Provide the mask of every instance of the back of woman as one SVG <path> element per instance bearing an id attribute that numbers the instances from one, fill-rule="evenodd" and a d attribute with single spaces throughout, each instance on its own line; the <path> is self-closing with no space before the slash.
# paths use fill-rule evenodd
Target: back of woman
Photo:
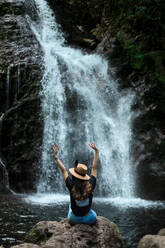
<path id="1" fill-rule="evenodd" d="M 77 160 L 74 168 L 70 168 L 69 171 L 71 175 L 72 176 L 68 175 L 64 165 L 62 163 L 57 156 L 58 148 L 57 144 L 53 149 L 54 149 L 54 155 L 57 163 L 63 175 L 66 185 L 69 190 L 70 194 L 70 202 L 69 206 L 68 219 L 71 224 L 83 223 L 86 224 L 94 224 L 96 221 L 96 213 L 91 209 L 94 189 L 96 184 L 97 171 L 98 155 L 98 150 L 94 144 L 89 144 L 90 147 L 95 150 L 95 154 L 94 159 L 92 164 L 91 175 L 90 177 L 87 173 L 87 166 L 83 164 L 79 164 Z"/>

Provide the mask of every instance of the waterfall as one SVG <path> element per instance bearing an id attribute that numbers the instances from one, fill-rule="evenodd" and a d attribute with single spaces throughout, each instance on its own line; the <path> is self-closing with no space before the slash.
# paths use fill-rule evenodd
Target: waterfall
<path id="1" fill-rule="evenodd" d="M 59 146 L 59 157 L 68 168 L 73 166 L 75 159 L 87 164 L 90 169 L 94 153 L 88 146 L 88 142 L 95 142 L 100 151 L 100 157 L 98 183 L 98 194 L 110 196 L 130 197 L 134 196 L 134 182 L 131 152 L 131 146 L 132 132 L 131 128 L 133 115 L 131 108 L 134 97 L 132 93 L 128 91 L 119 92 L 117 80 L 114 80 L 110 74 L 109 66 L 106 59 L 97 54 L 88 54 L 81 51 L 67 46 L 64 37 L 57 24 L 53 13 L 47 4 L 45 0 L 35 0 L 36 8 L 39 20 L 36 23 L 28 17 L 26 17 L 44 52 L 44 65 L 45 69 L 42 81 L 42 85 L 43 89 L 41 93 L 43 97 L 42 109 L 44 116 L 44 128 L 42 150 L 41 176 L 38 185 L 38 192 L 64 192 L 64 184 L 61 176 L 53 157 L 52 146 L 57 143 Z"/>

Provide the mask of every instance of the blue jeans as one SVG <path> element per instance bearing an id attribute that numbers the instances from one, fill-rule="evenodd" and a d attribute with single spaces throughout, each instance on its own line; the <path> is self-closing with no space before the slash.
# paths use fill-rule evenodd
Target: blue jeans
<path id="1" fill-rule="evenodd" d="M 90 209 L 89 211 L 89 215 L 85 216 L 76 216 L 74 215 L 70 206 L 69 204 L 68 220 L 70 224 L 88 224 L 90 225 L 95 224 L 97 215 L 96 215 L 95 211 L 94 211 Z"/>

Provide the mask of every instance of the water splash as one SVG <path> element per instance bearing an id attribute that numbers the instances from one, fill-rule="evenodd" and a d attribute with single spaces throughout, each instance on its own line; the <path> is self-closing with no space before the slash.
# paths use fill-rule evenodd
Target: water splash
<path id="1" fill-rule="evenodd" d="M 42 161 L 41 175 L 38 187 L 38 192 L 64 192 L 64 188 L 62 179 L 58 169 L 54 161 L 52 153 L 52 147 L 55 143 L 59 143 L 60 151 L 59 156 L 67 167 L 72 166 L 77 158 L 83 162 L 91 165 L 93 154 L 87 146 L 87 142 L 95 142 L 99 148 L 100 152 L 100 164 L 99 185 L 98 192 L 102 195 L 129 197 L 134 196 L 134 182 L 131 155 L 131 148 L 132 130 L 131 132 L 132 116 L 131 107 L 134 96 L 129 92 L 119 92 L 117 82 L 110 76 L 108 62 L 102 57 L 97 54 L 90 55 L 65 45 L 65 41 L 62 33 L 56 23 L 53 13 L 44 0 L 35 0 L 39 20 L 35 23 L 27 17 L 28 21 L 42 48 L 44 53 L 44 62 L 45 70 L 42 81 L 43 91 L 43 102 L 42 107 L 44 115 L 44 125 Z"/>
<path id="2" fill-rule="evenodd" d="M 120 210 L 124 210 L 130 208 L 138 209 L 139 208 L 146 208 L 144 209 L 151 208 L 155 208 L 160 209 L 165 207 L 165 201 L 156 201 L 146 200 L 138 198 L 130 198 L 116 197 L 112 198 L 106 197 L 95 197 L 93 201 L 97 204 L 104 204 L 104 206 L 108 205 L 110 207 L 114 206 L 120 209 Z M 22 196 L 26 202 L 36 205 L 46 205 L 44 206 L 53 205 L 62 205 L 65 203 L 69 203 L 69 195 L 59 194 L 50 194 L 44 193 L 46 194 L 38 194 L 24 195 Z"/>

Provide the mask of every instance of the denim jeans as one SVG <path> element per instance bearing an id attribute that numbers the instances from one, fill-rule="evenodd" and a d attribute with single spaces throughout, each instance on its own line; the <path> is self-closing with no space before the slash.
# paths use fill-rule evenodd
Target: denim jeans
<path id="1" fill-rule="evenodd" d="M 69 204 L 68 220 L 70 224 L 88 224 L 90 225 L 95 224 L 97 215 L 96 216 L 95 210 L 94 212 L 91 208 L 89 211 L 89 215 L 85 216 L 76 216 L 74 215 L 70 206 Z"/>

